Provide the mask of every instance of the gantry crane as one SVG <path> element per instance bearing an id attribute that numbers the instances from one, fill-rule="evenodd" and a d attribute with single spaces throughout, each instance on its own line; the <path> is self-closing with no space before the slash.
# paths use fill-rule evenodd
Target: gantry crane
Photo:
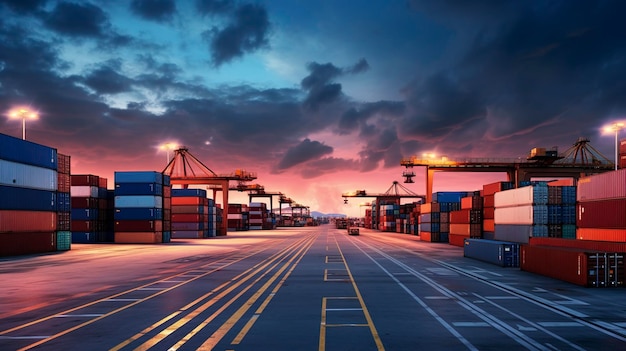
<path id="1" fill-rule="evenodd" d="M 365 190 L 357 190 L 353 192 L 343 193 L 342 196 L 344 199 L 344 204 L 348 204 L 348 197 L 362 197 L 375 198 L 375 202 L 379 207 L 384 202 L 390 202 L 400 204 L 400 200 L 403 198 L 417 198 L 424 204 L 426 197 L 423 195 L 419 195 L 407 188 L 403 186 L 397 181 L 393 181 L 392 185 L 383 193 L 369 193 Z M 372 228 L 377 226 L 376 220 L 377 221 L 376 216 L 372 216 Z"/>
<path id="2" fill-rule="evenodd" d="M 273 201 L 274 197 L 279 197 L 279 198 L 284 196 L 284 194 L 280 192 L 270 192 L 266 191 L 263 185 L 257 184 L 238 184 L 235 186 L 230 186 L 229 190 L 233 191 L 237 191 L 241 192 L 246 191 L 248 192 L 249 202 L 252 202 L 252 199 L 258 197 L 265 198 L 269 198 L 270 204 L 270 212 L 273 213 Z"/>
<path id="3" fill-rule="evenodd" d="M 251 181 L 257 178 L 255 173 L 239 170 L 229 174 L 218 174 L 214 172 L 189 152 L 188 148 L 184 146 L 174 151 L 174 156 L 165 168 L 162 173 L 169 176 L 172 186 L 176 184 L 186 188 L 190 185 L 211 185 L 218 186 L 219 189 L 215 188 L 213 194 L 214 201 L 216 196 L 216 191 L 222 190 L 223 194 L 223 199 L 224 213 L 228 212 L 228 190 L 230 181 L 236 181 L 238 186 L 244 186 L 244 183 Z M 222 220 L 222 232 L 218 235 L 226 235 L 228 224 L 226 220 Z"/>
<path id="4" fill-rule="evenodd" d="M 614 170 L 614 163 L 594 149 L 589 143 L 589 139 L 582 137 L 563 153 L 559 154 L 557 148 L 546 150 L 542 148 L 536 148 L 531 150 L 529 157 L 525 158 L 479 158 L 451 159 L 444 157 L 437 159 L 426 157 L 413 157 L 402 159 L 400 165 L 405 167 L 403 174 L 406 183 L 413 183 L 414 171 L 413 166 L 424 166 L 426 171 L 426 201 L 431 203 L 434 173 L 438 171 L 453 172 L 506 172 L 509 181 L 517 185 L 521 181 L 527 181 L 534 177 L 570 177 L 576 179 L 582 176 Z"/>

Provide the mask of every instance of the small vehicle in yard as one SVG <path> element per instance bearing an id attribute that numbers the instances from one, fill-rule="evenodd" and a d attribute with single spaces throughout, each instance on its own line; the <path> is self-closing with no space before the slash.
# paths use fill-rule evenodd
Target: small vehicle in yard
<path id="1" fill-rule="evenodd" d="M 359 235 L 359 228 L 357 227 L 348 227 L 347 230 L 348 230 L 348 234 L 351 235 Z"/>

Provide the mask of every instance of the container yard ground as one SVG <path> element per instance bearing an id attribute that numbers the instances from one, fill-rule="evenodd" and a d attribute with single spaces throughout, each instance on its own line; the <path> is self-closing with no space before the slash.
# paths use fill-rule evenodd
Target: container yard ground
<path id="1" fill-rule="evenodd" d="M 345 229 L 324 225 L 317 227 L 283 228 L 270 231 L 229 232 L 227 236 L 207 239 L 178 239 L 168 244 L 141 245 L 129 244 L 74 244 L 71 251 L 0 259 L 0 350 L 67 350 L 196 349 L 235 350 L 410 350 L 417 349 L 440 350 L 522 350 L 613 350 L 626 349 L 626 308 L 624 288 L 586 288 L 524 272 L 516 268 L 504 268 L 463 257 L 462 248 L 442 243 L 421 242 L 419 236 L 381 232 L 360 228 L 360 236 L 350 236 Z"/>

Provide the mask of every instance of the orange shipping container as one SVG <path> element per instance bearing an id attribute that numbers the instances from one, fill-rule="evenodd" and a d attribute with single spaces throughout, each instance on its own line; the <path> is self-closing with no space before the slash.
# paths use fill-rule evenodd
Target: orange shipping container
<path id="1" fill-rule="evenodd" d="M 484 219 L 483 224 L 483 230 L 489 232 L 494 232 L 495 230 L 495 220 L 491 219 Z"/>
<path id="2" fill-rule="evenodd" d="M 208 203 L 208 199 L 207 198 L 197 197 L 180 197 L 176 196 L 171 198 L 171 204 L 174 205 L 204 205 Z"/>
<path id="3" fill-rule="evenodd" d="M 591 240 L 596 241 L 619 242 L 626 243 L 626 229 L 610 229 L 588 228 L 577 228 L 576 232 L 576 236 L 578 240 Z"/>
<path id="4" fill-rule="evenodd" d="M 455 246 L 460 247 L 464 247 L 464 240 L 470 236 L 468 235 L 453 234 L 451 230 L 448 237 L 449 239 L 449 244 Z"/>
<path id="5" fill-rule="evenodd" d="M 114 232 L 114 243 L 131 243 L 140 244 L 163 243 L 162 232 Z"/>

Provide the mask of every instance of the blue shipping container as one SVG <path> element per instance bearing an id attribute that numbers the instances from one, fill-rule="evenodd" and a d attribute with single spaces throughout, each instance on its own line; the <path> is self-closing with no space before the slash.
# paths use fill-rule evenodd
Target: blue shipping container
<path id="1" fill-rule="evenodd" d="M 98 233 L 94 232 L 72 232 L 72 243 L 94 243 L 99 242 L 98 237 Z"/>
<path id="2" fill-rule="evenodd" d="M 159 196 L 136 195 L 131 195 L 129 196 L 115 196 L 114 204 L 115 208 L 163 208 L 163 198 Z"/>
<path id="3" fill-rule="evenodd" d="M 57 190 L 58 186 L 57 185 L 58 178 L 57 171 L 47 168 L 9 161 L 0 159 L 0 184 L 9 186 L 20 187 L 52 191 Z"/>
<path id="4" fill-rule="evenodd" d="M 120 183 L 154 183 L 163 184 L 163 174 L 155 171 L 135 171 L 131 172 L 114 172 L 114 180 L 115 184 Z"/>
<path id="5" fill-rule="evenodd" d="M 21 210 L 44 211 L 51 211 L 56 212 L 57 210 L 56 191 L 48 191 L 32 189 L 3 186 L 0 185 L 0 210 Z"/>
<path id="6" fill-rule="evenodd" d="M 480 239 L 472 239 L 466 238 L 464 241 L 464 256 L 504 267 L 519 267 L 519 244 L 517 243 Z"/>
<path id="7" fill-rule="evenodd" d="M 512 242 L 519 243 L 528 243 L 530 237 L 548 237 L 548 229 L 547 225 L 526 225 L 504 224 L 495 224 L 495 231 L 494 238 L 495 240 Z"/>
<path id="8" fill-rule="evenodd" d="M 117 220 L 164 220 L 163 211 L 161 208 L 116 208 L 114 214 L 114 219 Z"/>
<path id="9" fill-rule="evenodd" d="M 163 185 L 158 183 L 115 183 L 115 196 L 136 195 L 156 195 L 160 196 L 163 195 Z"/>
<path id="10" fill-rule="evenodd" d="M 71 209 L 71 219 L 74 220 L 97 220 L 99 217 L 99 210 L 97 209 Z M 90 229 L 92 228 L 87 228 Z"/>
<path id="11" fill-rule="evenodd" d="M 57 170 L 57 150 L 52 148 L 6 135 L 0 133 L 0 159 L 51 169 Z"/>
<path id="12" fill-rule="evenodd" d="M 172 189 L 171 192 L 172 197 L 194 197 L 192 196 L 206 198 L 207 194 L 206 190 L 202 189 Z"/>
<path id="13" fill-rule="evenodd" d="M 70 193 L 57 192 L 57 211 L 60 212 L 70 212 L 71 210 L 71 198 Z"/>
<path id="14" fill-rule="evenodd" d="M 466 192 L 439 192 L 433 193 L 432 200 L 433 198 L 432 202 L 443 203 L 448 202 L 452 203 L 456 202 L 460 203 L 461 202 L 461 198 L 469 196 L 472 196 L 473 192 L 469 192 L 465 191 Z"/>

